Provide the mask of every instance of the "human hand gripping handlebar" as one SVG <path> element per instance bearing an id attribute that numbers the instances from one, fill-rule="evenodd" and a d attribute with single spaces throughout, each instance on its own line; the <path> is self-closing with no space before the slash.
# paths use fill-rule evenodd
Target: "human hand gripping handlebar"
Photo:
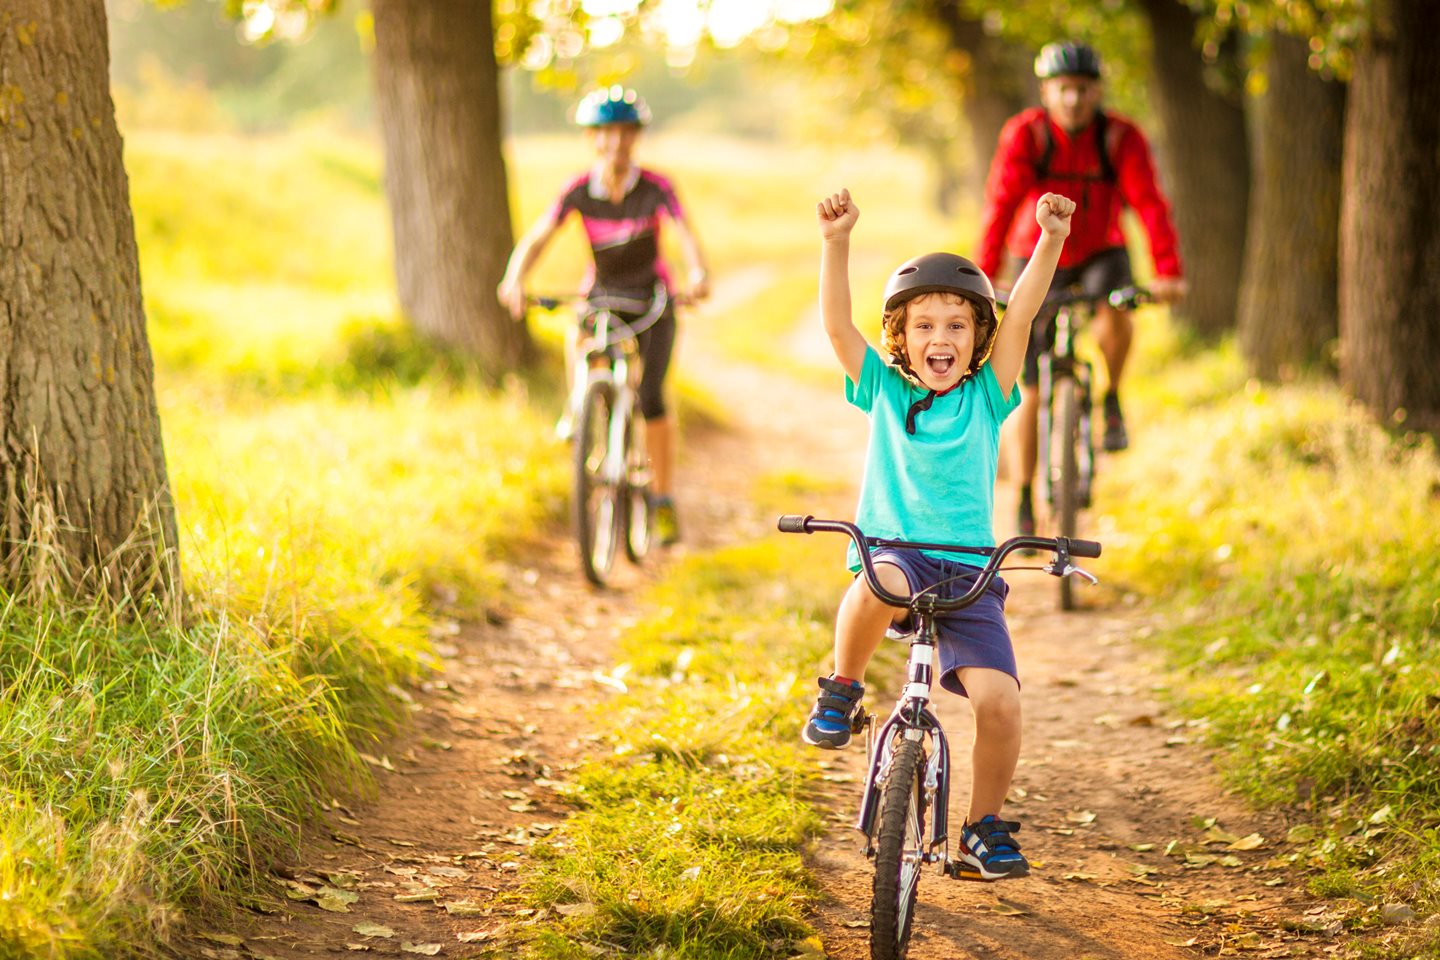
<path id="1" fill-rule="evenodd" d="M 963 595 L 950 599 L 931 596 L 926 603 L 934 612 L 947 612 L 970 606 L 978 600 L 1000 569 L 1000 565 L 1010 553 L 1021 549 L 1044 550 L 1054 553 L 1054 559 L 1041 569 L 1055 576 L 1080 575 L 1094 583 L 1096 578 L 1070 563 L 1071 557 L 1098 558 L 1103 548 L 1099 542 L 1079 539 L 1024 536 L 1010 538 L 996 547 L 971 547 L 867 537 L 855 524 L 843 521 L 817 519 L 812 516 L 788 514 L 778 518 L 777 527 L 783 533 L 835 532 L 847 535 L 856 545 L 864 576 L 871 591 L 886 604 L 911 609 L 916 598 L 898 596 L 887 591 L 880 583 L 870 555 L 870 547 L 892 546 L 969 553 L 989 557 L 972 585 Z"/>

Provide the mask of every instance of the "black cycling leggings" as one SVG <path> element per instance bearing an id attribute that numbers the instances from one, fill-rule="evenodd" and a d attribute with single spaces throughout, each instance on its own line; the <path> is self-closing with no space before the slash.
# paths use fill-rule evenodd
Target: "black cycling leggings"
<path id="1" fill-rule="evenodd" d="M 642 364 L 642 374 L 638 391 L 639 408 L 643 417 L 648 420 L 663 417 L 667 412 L 664 394 L 664 386 L 676 339 L 677 325 L 673 303 L 667 303 L 664 311 L 655 323 L 638 335 L 638 343 Z"/>

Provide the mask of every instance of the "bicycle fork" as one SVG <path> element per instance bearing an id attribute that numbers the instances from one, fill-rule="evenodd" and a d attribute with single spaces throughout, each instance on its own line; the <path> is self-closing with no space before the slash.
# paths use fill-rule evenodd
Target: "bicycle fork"
<path id="1" fill-rule="evenodd" d="M 868 859 L 875 855 L 874 839 L 881 792 L 889 774 L 895 736 L 915 741 L 929 738 L 931 748 L 927 751 L 922 784 L 923 805 L 932 811 L 924 851 L 919 854 L 923 862 L 938 864 L 943 873 L 950 863 L 948 852 L 948 809 L 950 770 L 948 738 L 929 705 L 935 650 L 934 640 L 917 636 L 911 641 L 908 680 L 899 703 L 875 735 L 875 718 L 872 714 L 857 719 L 866 729 L 868 769 L 856 828 L 867 837 L 864 852 Z"/>

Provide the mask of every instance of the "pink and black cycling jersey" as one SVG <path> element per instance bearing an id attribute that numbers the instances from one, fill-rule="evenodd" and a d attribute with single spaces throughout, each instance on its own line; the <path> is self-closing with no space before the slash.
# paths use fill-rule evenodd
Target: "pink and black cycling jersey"
<path id="1" fill-rule="evenodd" d="M 679 201 L 669 181 L 655 172 L 636 167 L 631 172 L 623 199 L 616 204 L 607 197 L 596 173 L 586 173 L 575 179 L 555 203 L 548 214 L 550 221 L 558 226 L 572 210 L 579 211 L 593 254 L 594 262 L 590 279 L 594 287 L 619 292 L 648 293 L 658 281 L 670 287 L 670 279 L 660 253 L 660 227 L 662 215 L 676 220 L 683 216 Z"/>

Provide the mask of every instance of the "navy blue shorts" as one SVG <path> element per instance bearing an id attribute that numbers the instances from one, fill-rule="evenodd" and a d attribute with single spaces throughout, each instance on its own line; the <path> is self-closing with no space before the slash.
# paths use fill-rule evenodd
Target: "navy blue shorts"
<path id="1" fill-rule="evenodd" d="M 1073 285 L 1079 285 L 1087 297 L 1102 297 L 1133 282 L 1128 251 L 1122 247 L 1100 251 L 1083 263 L 1067 268 L 1056 269 L 1049 291 L 1061 291 Z M 1038 385 L 1039 357 L 1053 348 L 1056 335 L 1056 316 L 1059 308 L 1053 304 L 1042 305 L 1033 322 L 1023 369 L 1023 382 L 1028 386 Z M 1014 274 L 1017 278 L 1027 261 L 1015 260 Z"/>
<path id="2" fill-rule="evenodd" d="M 997 575 L 976 603 L 964 609 L 943 615 L 938 622 L 938 654 L 940 686 L 960 696 L 969 696 L 956 675 L 961 667 L 979 667 L 998 670 L 1018 680 L 1014 651 L 1004 613 L 1008 585 Z M 882 547 L 872 552 L 872 560 L 893 563 L 904 573 L 912 593 L 944 580 L 950 581 L 938 590 L 943 597 L 958 597 L 968 591 L 980 573 L 976 567 L 956 561 L 934 557 L 911 548 Z"/>

